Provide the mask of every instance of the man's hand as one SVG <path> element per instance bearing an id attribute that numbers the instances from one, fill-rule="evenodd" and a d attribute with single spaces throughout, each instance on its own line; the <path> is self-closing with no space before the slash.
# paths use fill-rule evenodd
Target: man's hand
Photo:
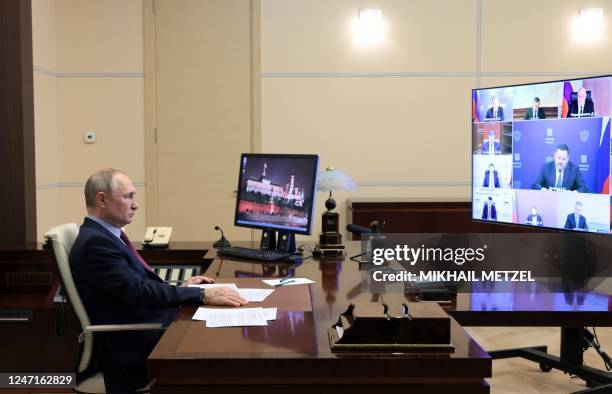
<path id="1" fill-rule="evenodd" d="M 183 284 L 183 286 L 187 286 L 189 284 L 201 284 L 214 283 L 214 279 L 204 276 L 194 276 L 190 278 L 189 279 L 189 280 Z"/>
<path id="2" fill-rule="evenodd" d="M 249 302 L 241 297 L 239 293 L 234 289 L 230 287 L 215 287 L 213 288 L 206 289 L 205 294 L 205 298 L 204 303 L 208 305 L 225 306 L 236 306 L 234 307 L 245 305 Z"/>

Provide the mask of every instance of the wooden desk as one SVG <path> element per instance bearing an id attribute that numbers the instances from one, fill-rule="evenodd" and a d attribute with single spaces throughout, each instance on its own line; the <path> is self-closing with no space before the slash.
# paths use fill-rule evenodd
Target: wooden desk
<path id="1" fill-rule="evenodd" d="M 546 366 L 551 366 L 581 377 L 585 380 L 605 384 L 612 383 L 612 375 L 582 365 L 583 326 L 612 326 L 612 278 L 592 278 L 600 292 L 567 292 L 561 284 L 551 280 L 511 284 L 500 282 L 485 290 L 458 294 L 453 303 L 444 305 L 448 313 L 462 326 L 536 326 L 561 327 L 561 357 L 547 355 L 545 346 L 490 352 L 493 358 L 524 357 Z M 393 287 L 363 280 L 358 264 L 343 257 L 337 259 L 319 260 L 306 259 L 300 266 L 255 264 L 250 262 L 216 259 L 206 273 L 211 276 L 226 277 L 250 275 L 255 276 L 267 275 L 284 276 L 291 272 L 297 276 L 306 276 L 318 282 L 313 287 L 313 299 L 323 300 L 315 310 L 332 317 L 341 312 L 339 305 L 345 305 L 347 301 L 373 293 L 380 293 L 385 298 Z M 347 255 L 353 255 L 359 253 L 359 242 L 347 242 Z M 610 265 L 610 254 L 602 253 L 603 262 Z M 493 286 L 502 286 L 501 291 Z"/>
<path id="2" fill-rule="evenodd" d="M 348 200 L 348 215 L 351 223 L 368 228 L 371 221 L 376 220 L 381 222 L 385 221 L 385 232 L 392 233 L 505 233 L 528 232 L 553 232 L 550 230 L 525 226 L 492 224 L 485 221 L 473 221 L 472 216 L 472 201 L 450 201 L 442 198 L 425 201 L 419 201 L 415 199 L 392 199 L 354 198 Z M 361 238 L 355 234 L 350 235 L 354 241 Z"/>
<path id="3" fill-rule="evenodd" d="M 65 318 L 64 335 L 59 338 L 54 337 L 58 317 L 53 300 L 59 286 L 59 280 L 50 250 L 43 248 L 41 244 L 32 243 L 25 246 L 0 246 L 0 337 L 11 339 L 3 341 L 0 362 L 0 371 L 7 372 L 73 372 L 76 368 L 79 352 L 79 346 L 77 339 L 80 327 L 72 311 L 66 307 Z M 139 252 L 152 265 L 200 265 L 202 272 L 209 266 L 213 258 L 204 258 L 212 243 L 198 242 L 171 242 L 170 247 L 166 249 L 144 249 Z M 135 243 L 135 247 L 141 249 L 141 245 Z"/>
<path id="4" fill-rule="evenodd" d="M 206 274 L 222 281 L 256 284 L 262 276 L 283 276 L 295 268 L 298 275 L 306 275 L 317 282 L 309 287 L 311 296 L 311 310 L 296 306 L 280 308 L 276 321 L 270 321 L 268 327 L 206 328 L 204 323 L 190 320 L 196 308 L 183 308 L 177 319 L 168 329 L 149 358 L 152 375 L 156 377 L 155 393 L 183 393 L 203 391 L 224 393 L 265 391 L 276 394 L 290 389 L 292 393 L 333 392 L 368 393 L 395 390 L 407 390 L 412 393 L 457 392 L 486 393 L 490 390 L 484 378 L 491 376 L 491 358 L 453 319 L 451 341 L 455 348 L 454 353 L 337 353 L 331 352 L 327 332 L 350 303 L 359 299 L 381 304 L 383 298 L 372 295 L 367 289 L 361 291 L 360 277 L 352 262 L 345 262 L 341 259 L 323 261 L 307 260 L 299 267 L 293 268 L 285 264 L 262 264 L 225 259 L 215 259 Z M 277 289 L 278 293 L 286 291 L 289 287 Z"/>

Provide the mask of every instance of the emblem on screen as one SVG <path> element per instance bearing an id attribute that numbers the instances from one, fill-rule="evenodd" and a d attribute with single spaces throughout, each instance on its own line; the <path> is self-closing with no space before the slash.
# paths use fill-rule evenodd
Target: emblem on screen
<path id="1" fill-rule="evenodd" d="M 589 136 L 589 130 L 583 129 L 585 130 L 581 130 L 579 134 L 580 138 L 580 139 L 582 142 L 586 142 L 588 140 Z"/>

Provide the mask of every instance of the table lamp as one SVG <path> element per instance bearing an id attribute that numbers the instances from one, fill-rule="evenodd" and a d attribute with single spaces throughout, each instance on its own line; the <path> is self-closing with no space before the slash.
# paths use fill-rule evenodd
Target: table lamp
<path id="1" fill-rule="evenodd" d="M 355 185 L 351 177 L 336 169 L 330 166 L 318 174 L 317 186 L 317 190 L 323 192 L 329 192 L 329 196 L 325 203 L 327 210 L 322 216 L 322 230 L 317 249 L 321 255 L 333 255 L 342 254 L 344 247 L 342 243 L 342 236 L 339 232 L 339 214 L 333 211 L 336 206 L 336 202 L 332 196 L 332 191 L 346 190 L 349 191 L 355 190 Z"/>

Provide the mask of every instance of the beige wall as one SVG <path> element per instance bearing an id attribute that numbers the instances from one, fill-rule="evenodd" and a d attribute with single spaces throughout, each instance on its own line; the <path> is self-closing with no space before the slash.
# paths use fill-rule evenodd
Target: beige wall
<path id="1" fill-rule="evenodd" d="M 347 219 L 346 198 L 430 199 L 435 198 L 470 200 L 470 96 L 472 88 L 568 78 L 591 73 L 612 73 L 612 53 L 606 49 L 610 43 L 610 36 L 590 45 L 580 45 L 571 38 L 571 22 L 580 7 L 575 2 L 541 1 L 450 0 L 416 1 L 381 0 L 374 2 L 354 0 L 262 0 L 261 22 L 262 106 L 262 150 L 272 152 L 311 152 L 321 154 L 323 167 L 330 164 L 352 176 L 357 184 L 357 191 L 336 196 L 343 229 Z M 350 25 L 360 8 L 369 6 L 380 8 L 388 27 L 386 40 L 378 46 L 366 48 L 353 46 Z M 325 197 L 320 194 L 316 211 L 322 211 Z M 608 26 L 612 9 L 605 9 L 606 21 Z M 611 3 L 599 1 L 603 7 Z M 538 45 L 529 45 L 535 39 Z"/>
<path id="2" fill-rule="evenodd" d="M 245 60 L 256 77 L 250 81 L 251 101 L 250 147 L 265 152 L 319 152 L 322 167 L 331 164 L 351 175 L 357 183 L 357 192 L 336 194 L 344 228 L 347 198 L 470 199 L 470 92 L 472 88 L 612 73 L 609 27 L 602 40 L 585 46 L 572 38 L 571 20 L 578 14 L 578 3 L 553 1 L 439 0 L 432 1 L 382 0 L 373 3 L 356 0 L 242 0 L 251 4 L 251 58 Z M 163 64 L 165 76 L 181 71 L 182 63 L 155 56 L 153 1 L 33 0 L 39 234 L 56 222 L 79 221 L 83 211 L 80 195 L 85 177 L 95 168 L 112 164 L 130 173 L 144 203 L 145 177 L 145 122 L 147 126 L 147 188 L 156 192 L 151 198 L 170 191 L 155 190 L 157 159 L 149 154 L 157 150 L 152 138 L 158 112 L 155 85 L 143 79 L 143 69 L 157 73 L 156 65 Z M 379 46 L 364 48 L 353 46 L 350 25 L 361 7 L 370 5 L 379 7 L 388 26 L 387 39 Z M 208 218 L 222 219 L 203 203 L 198 215 L 177 215 L 169 225 L 188 229 L 195 228 Z M 196 127 L 185 128 L 184 149 L 205 151 L 221 139 L 188 137 L 202 132 Z M 236 156 L 219 154 L 220 177 L 235 178 Z M 184 47 L 206 52 L 197 35 L 181 36 L 179 26 L 172 29 Z M 213 74 L 193 72 L 180 78 L 196 86 Z M 90 128 L 99 134 L 95 145 L 82 144 L 82 132 Z M 201 0 L 215 7 L 237 7 L 240 1 Z M 234 112 L 216 113 L 216 122 L 232 124 Z M 144 224 L 143 212 L 130 230 L 138 238 Z M 209 199 L 230 199 L 228 190 L 221 190 Z M 221 35 L 229 26 L 210 24 L 210 29 Z M 170 216 L 157 210 L 146 215 L 153 219 Z M 323 209 L 324 195 L 318 195 L 317 218 Z M 606 27 L 610 25 L 611 9 L 604 9 Z M 184 1 L 180 7 L 197 7 L 199 2 Z M 596 1 L 589 5 L 609 6 L 610 2 Z M 210 231 L 191 238 L 214 237 Z M 172 2 L 161 1 L 159 7 L 173 7 Z M 143 65 L 145 43 L 148 63 Z M 236 237 L 248 237 L 248 233 L 236 233 Z M 147 115 L 143 113 L 146 93 Z"/>
<path id="3" fill-rule="evenodd" d="M 141 0 L 113 0 L 109 1 L 79 0 L 33 0 L 33 34 L 36 134 L 38 235 L 40 240 L 44 232 L 54 225 L 65 222 L 81 222 L 85 212 L 82 192 L 86 178 L 96 169 L 103 167 L 116 167 L 128 173 L 137 187 L 137 197 L 143 212 L 126 230 L 132 239 L 140 239 L 144 231 L 145 180 L 144 164 L 143 12 Z M 83 143 L 83 134 L 87 129 L 97 133 L 97 143 L 88 144 Z"/>
<path id="4" fill-rule="evenodd" d="M 221 226 L 230 239 L 249 239 L 251 231 L 234 227 L 233 221 L 239 159 L 241 152 L 248 152 L 254 146 L 253 111 L 253 30 L 254 1 L 248 0 L 156 0 L 154 14 L 150 17 L 145 13 L 146 70 L 156 70 L 145 77 L 147 104 L 147 157 L 156 163 L 154 167 L 148 163 L 148 196 L 153 196 L 146 216 L 149 222 L 173 226 L 173 240 L 208 240 L 218 238 L 219 233 L 214 230 L 215 225 Z M 150 105 L 150 96 L 154 97 L 154 105 Z M 155 51 L 155 56 L 149 56 L 149 51 Z M 157 129 L 156 135 L 150 132 Z"/>

